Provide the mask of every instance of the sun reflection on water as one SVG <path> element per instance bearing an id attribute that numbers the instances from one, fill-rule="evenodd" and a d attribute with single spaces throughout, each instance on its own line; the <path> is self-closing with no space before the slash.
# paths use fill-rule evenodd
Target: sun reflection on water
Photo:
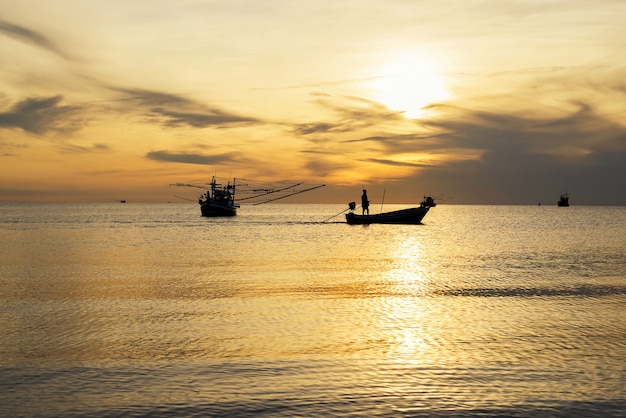
<path id="1" fill-rule="evenodd" d="M 394 294 L 406 295 L 423 296 L 427 294 L 428 289 L 429 273 L 426 260 L 424 259 L 423 240 L 414 236 L 410 236 L 397 240 L 389 250 L 393 257 L 393 267 L 386 272 L 386 278 Z"/>
<path id="2" fill-rule="evenodd" d="M 434 339 L 423 325 L 429 322 L 428 313 L 428 299 L 430 274 L 429 265 L 424 247 L 424 236 L 399 234 L 386 248 L 391 256 L 389 268 L 384 272 L 384 279 L 388 288 L 387 295 L 380 303 L 380 326 L 387 334 L 385 338 L 390 344 L 388 355 L 398 364 L 415 364 L 421 362 L 423 358 L 432 348 L 429 342 Z"/>

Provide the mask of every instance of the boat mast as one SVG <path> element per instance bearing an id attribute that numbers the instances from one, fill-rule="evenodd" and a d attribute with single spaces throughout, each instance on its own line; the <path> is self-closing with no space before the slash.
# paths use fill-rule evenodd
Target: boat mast
<path id="1" fill-rule="evenodd" d="M 214 199 L 215 197 L 216 184 L 216 180 L 215 176 L 212 176 L 211 187 L 211 197 L 210 195 L 209 199 Z"/>

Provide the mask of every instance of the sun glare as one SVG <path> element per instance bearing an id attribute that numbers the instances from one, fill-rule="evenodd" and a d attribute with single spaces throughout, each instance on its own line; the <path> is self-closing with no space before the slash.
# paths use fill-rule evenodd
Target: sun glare
<path id="1" fill-rule="evenodd" d="M 404 58 L 399 60 L 391 60 L 377 72 L 378 76 L 371 82 L 376 100 L 392 110 L 404 112 L 405 116 L 409 118 L 416 118 L 423 117 L 425 113 L 424 107 L 449 98 L 450 94 L 446 88 L 444 79 L 434 62 L 427 59 Z"/>

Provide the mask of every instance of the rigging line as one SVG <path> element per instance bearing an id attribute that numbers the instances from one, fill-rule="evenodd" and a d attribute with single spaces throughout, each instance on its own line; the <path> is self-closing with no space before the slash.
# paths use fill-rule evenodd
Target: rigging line
<path id="1" fill-rule="evenodd" d="M 283 196 L 267 200 L 263 202 L 253 203 L 252 205 L 254 206 L 282 199 L 298 194 L 313 190 L 319 188 L 326 186 L 324 185 L 320 185 L 318 186 L 317 186 L 302 190 Z"/>
<path id="2" fill-rule="evenodd" d="M 196 201 L 196 199 L 193 199 L 189 198 L 176 195 L 174 195 L 174 197 L 185 200 L 190 201 Z"/>
<path id="3" fill-rule="evenodd" d="M 195 185 L 191 184 L 181 183 L 176 183 L 174 184 L 170 184 L 170 186 L 185 187 L 191 187 L 204 189 L 207 187 L 203 186 Z"/>
<path id="4" fill-rule="evenodd" d="M 264 193 L 253 196 L 237 199 L 239 201 L 248 200 L 260 197 L 260 196 L 264 196 L 275 193 L 287 190 L 298 186 L 304 184 L 302 183 L 298 183 L 286 187 L 281 189 L 267 191 Z"/>
<path id="5" fill-rule="evenodd" d="M 338 213 L 334 215 L 329 218 L 325 219 L 325 220 L 321 222 L 324 223 L 347 211 L 351 209 L 349 206 L 347 209 L 345 209 Z M 360 205 L 353 210 L 355 210 L 361 207 Z"/>

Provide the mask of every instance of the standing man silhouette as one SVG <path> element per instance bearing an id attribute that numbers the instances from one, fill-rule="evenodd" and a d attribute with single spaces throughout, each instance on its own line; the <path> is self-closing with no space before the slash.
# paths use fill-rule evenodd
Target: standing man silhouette
<path id="1" fill-rule="evenodd" d="M 367 192 L 364 188 L 363 190 L 363 193 L 361 197 L 362 215 L 363 213 L 364 216 L 366 211 L 369 216 L 369 203 L 370 203 L 368 199 Z"/>

